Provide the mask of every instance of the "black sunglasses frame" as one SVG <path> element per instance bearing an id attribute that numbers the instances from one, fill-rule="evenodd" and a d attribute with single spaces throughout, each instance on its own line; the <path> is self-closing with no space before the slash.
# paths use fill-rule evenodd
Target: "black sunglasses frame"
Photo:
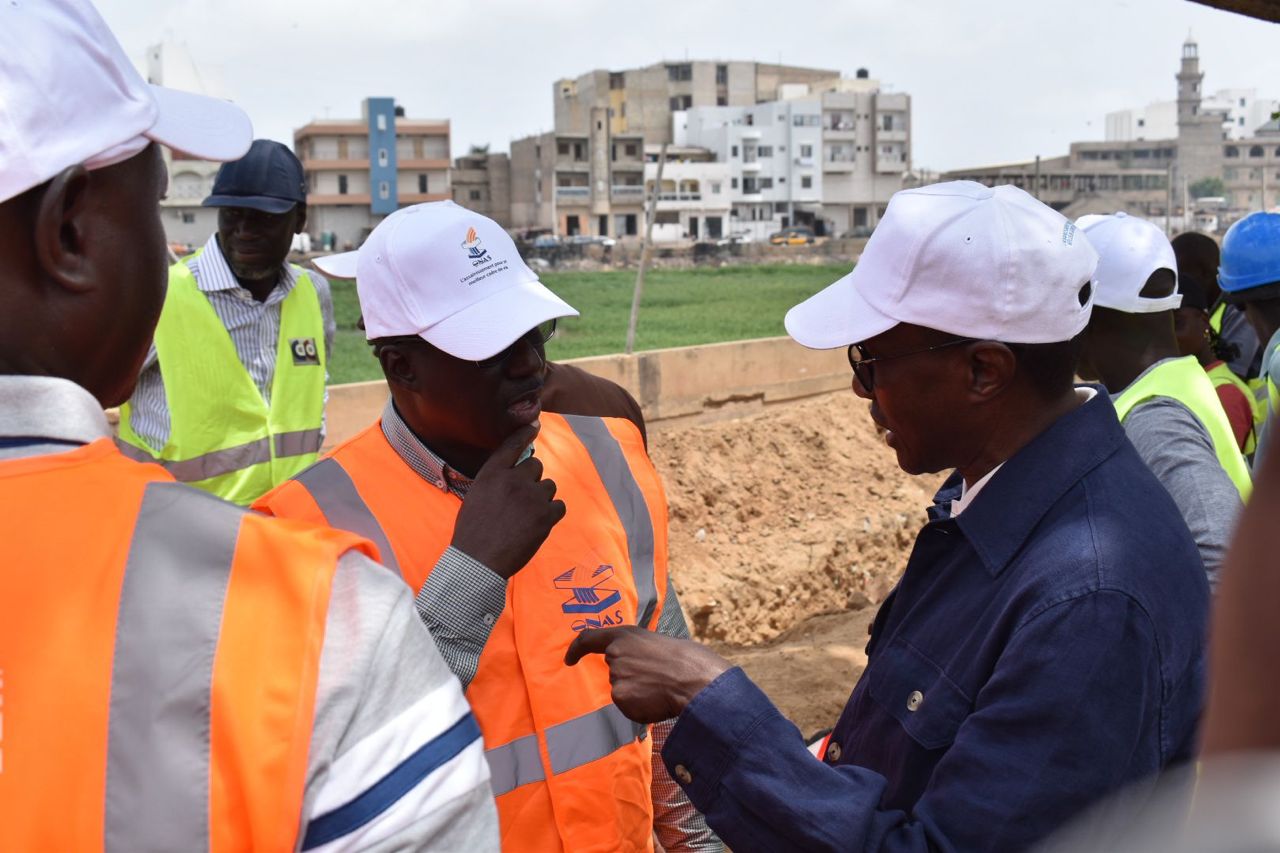
<path id="1" fill-rule="evenodd" d="M 874 389 L 874 366 L 877 362 L 893 360 L 926 353 L 964 344 L 974 343 L 980 340 L 975 338 L 960 338 L 930 347 L 891 355 L 876 357 L 865 357 L 861 344 L 850 344 L 847 350 L 847 357 L 855 377 L 863 388 L 869 395 Z"/>

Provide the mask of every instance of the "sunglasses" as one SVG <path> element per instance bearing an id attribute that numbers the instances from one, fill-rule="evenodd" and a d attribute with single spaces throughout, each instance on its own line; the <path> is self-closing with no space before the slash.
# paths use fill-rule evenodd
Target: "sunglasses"
<path id="1" fill-rule="evenodd" d="M 872 393 L 874 386 L 874 365 L 878 362 L 903 358 L 935 351 L 963 344 L 974 343 L 979 339 L 971 338 L 961 338 L 938 345 L 918 350 L 892 355 L 876 357 L 868 357 L 860 344 L 852 344 L 848 347 L 847 356 L 856 378 L 867 393 Z"/>

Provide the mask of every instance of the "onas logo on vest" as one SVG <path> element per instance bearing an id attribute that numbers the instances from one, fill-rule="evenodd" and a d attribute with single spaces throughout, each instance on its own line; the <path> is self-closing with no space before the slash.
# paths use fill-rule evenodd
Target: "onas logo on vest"
<path id="1" fill-rule="evenodd" d="M 613 577 L 615 571 L 613 565 L 603 564 L 591 570 L 581 566 L 576 566 L 555 577 L 553 582 L 557 589 L 568 590 L 573 594 L 562 605 L 562 611 L 567 614 L 593 614 L 593 616 L 575 620 L 571 626 L 576 633 L 588 629 L 625 624 L 621 609 L 615 606 L 621 601 L 620 591 L 616 588 L 602 586 Z M 614 607 L 613 613 L 600 614 Z"/>

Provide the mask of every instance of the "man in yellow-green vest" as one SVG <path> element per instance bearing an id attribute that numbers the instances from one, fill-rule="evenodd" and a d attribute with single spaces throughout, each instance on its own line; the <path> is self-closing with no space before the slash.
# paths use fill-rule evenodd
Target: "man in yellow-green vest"
<path id="1" fill-rule="evenodd" d="M 217 230 L 199 251 L 171 266 L 165 306 L 135 393 L 121 411 L 119 434 L 121 447 L 135 459 L 160 462 L 175 477 L 231 501 L 245 505 L 314 462 L 323 440 L 327 364 L 335 327 L 329 284 L 319 275 L 285 262 L 294 236 L 304 230 L 307 212 L 302 164 L 284 144 L 256 139 L 245 158 L 222 166 L 205 205 L 219 208 Z"/>
<path id="2" fill-rule="evenodd" d="M 1213 384 L 1194 355 L 1181 356 L 1175 334 L 1174 313 L 1183 299 L 1176 289 L 1176 261 L 1168 239 L 1159 227 L 1142 219 L 1121 214 L 1084 216 L 1076 222 L 1100 256 L 1093 280 L 1095 307 L 1084 335 L 1079 375 L 1099 379 L 1113 396 L 1113 402 L 1130 442 L 1173 498 L 1197 544 L 1212 587 L 1216 581 L 1242 502 L 1248 499 L 1252 487 L 1250 473 Z"/>

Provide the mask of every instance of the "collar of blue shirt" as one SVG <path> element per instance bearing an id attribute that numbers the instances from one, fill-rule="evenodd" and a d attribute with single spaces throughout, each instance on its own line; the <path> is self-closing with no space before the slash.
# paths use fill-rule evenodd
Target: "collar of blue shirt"
<path id="1" fill-rule="evenodd" d="M 1095 393 L 1080 406 L 1058 420 L 1004 463 L 996 476 L 983 486 L 982 499 L 973 501 L 954 521 L 992 575 L 999 575 L 1021 548 L 1040 521 L 1067 491 L 1122 446 L 1126 438 L 1108 394 Z M 950 503 L 960 497 L 963 483 L 957 471 L 940 488 L 928 513 L 932 522 L 952 519 Z"/>

